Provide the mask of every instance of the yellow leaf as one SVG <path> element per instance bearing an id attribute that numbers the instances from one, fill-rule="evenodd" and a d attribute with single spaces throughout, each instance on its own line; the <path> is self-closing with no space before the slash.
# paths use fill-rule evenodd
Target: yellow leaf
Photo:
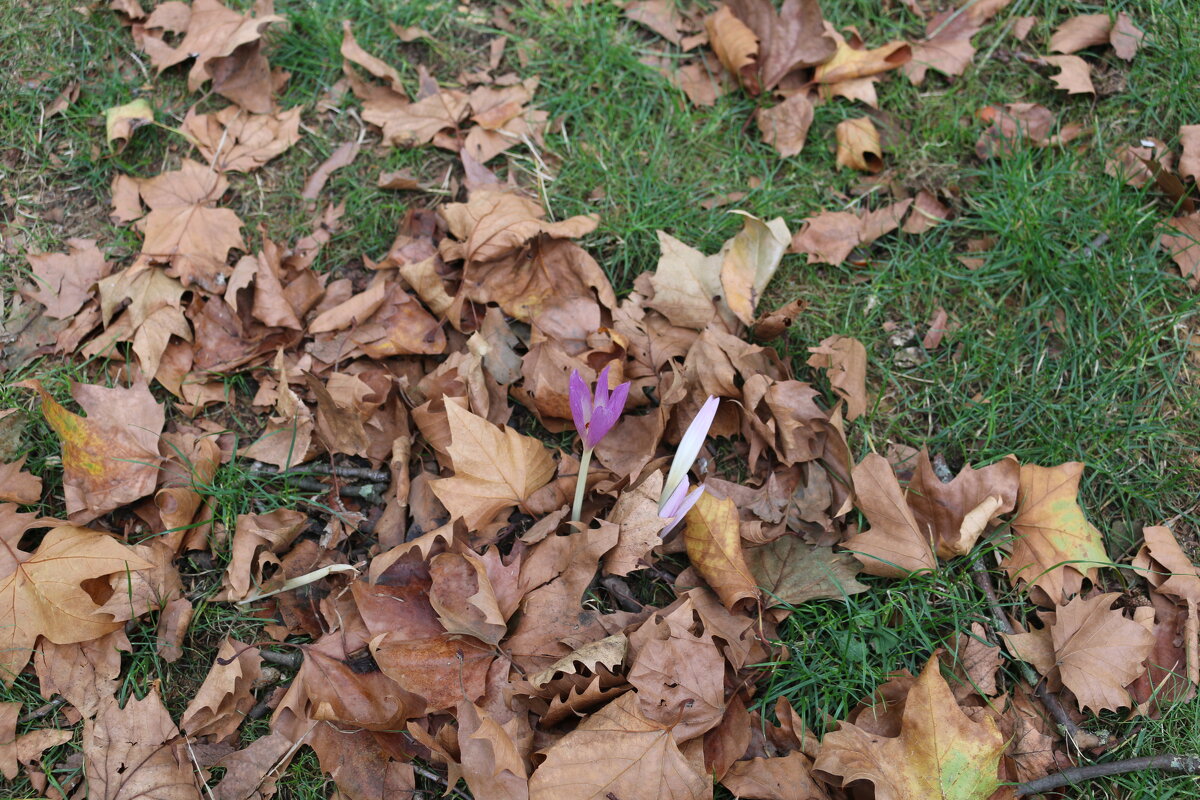
<path id="1" fill-rule="evenodd" d="M 756 598 L 758 594 L 756 582 L 743 556 L 737 507 L 732 499 L 718 500 L 705 492 L 685 517 L 684 539 L 689 559 L 700 574 L 710 585 L 727 608 L 732 609 L 744 600 Z"/>

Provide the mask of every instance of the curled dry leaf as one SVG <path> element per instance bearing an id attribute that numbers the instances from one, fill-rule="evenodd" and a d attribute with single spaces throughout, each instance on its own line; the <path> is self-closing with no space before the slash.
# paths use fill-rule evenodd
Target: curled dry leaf
<path id="1" fill-rule="evenodd" d="M 846 420 L 852 420 L 867 412 L 868 400 L 865 383 L 867 356 L 865 347 L 858 340 L 843 336 L 833 336 L 822 341 L 818 346 L 809 348 L 811 355 L 807 362 L 810 367 L 825 369 L 834 392 L 847 402 Z"/>
<path id="2" fill-rule="evenodd" d="M 257 648 L 227 637 L 222 642 L 211 669 L 180 719 L 180 727 L 191 737 L 209 736 L 215 741 L 222 741 L 234 736 L 256 701 L 252 690 L 261 673 L 261 657 Z"/>
<path id="3" fill-rule="evenodd" d="M 1113 24 L 1108 14 L 1088 14 L 1073 17 L 1056 28 L 1050 40 L 1050 50 L 1059 53 L 1073 53 L 1086 48 L 1109 43 Z"/>
<path id="4" fill-rule="evenodd" d="M 753 324 L 758 303 L 790 243 L 791 235 L 782 218 L 765 221 L 744 212 L 731 212 L 743 216 L 743 228 L 722 248 L 721 285 L 724 290 L 723 301 L 745 325 Z"/>
<path id="5" fill-rule="evenodd" d="M 862 171 L 873 173 L 881 171 L 883 166 L 879 133 L 869 116 L 841 121 L 836 128 L 837 147 L 836 162 L 839 168 L 843 166 Z"/>
<path id="6" fill-rule="evenodd" d="M 1086 518 L 1076 499 L 1084 465 L 1075 461 L 1048 468 L 1028 464 L 1021 466 L 1017 513 L 1011 523 L 1014 534 L 1011 552 L 1001 563 L 1011 580 L 1042 591 L 1053 605 L 1080 591 L 1084 579 L 1096 581 L 1099 567 L 1111 564 L 1100 533 Z"/>
<path id="7" fill-rule="evenodd" d="M 824 20 L 817 0 L 785 0 L 777 12 L 771 0 L 730 0 L 726 6 L 753 32 L 759 43 L 756 63 L 757 73 L 754 81 L 743 83 L 753 92 L 771 90 L 796 70 L 815 66 L 829 60 L 836 51 L 835 41 L 826 33 Z"/>
<path id="8" fill-rule="evenodd" d="M 1164 526 L 1153 526 L 1143 529 L 1144 542 L 1132 564 L 1160 593 L 1182 600 L 1200 604 L 1200 572 L 1184 552 L 1171 529 Z"/>
<path id="9" fill-rule="evenodd" d="M 181 128 L 213 168 L 220 172 L 249 172 L 259 168 L 294 145 L 300 139 L 300 106 L 288 110 L 265 114 L 252 114 L 236 106 L 228 106 L 219 112 L 197 115 L 194 107 L 188 111 Z"/>
<path id="10" fill-rule="evenodd" d="M 722 65 L 748 88 L 757 86 L 757 77 L 755 73 L 759 44 L 755 33 L 741 20 L 735 15 L 728 5 L 722 5 L 705 21 L 709 40 Z"/>
<path id="11" fill-rule="evenodd" d="M 850 538 L 843 544 L 863 564 L 864 572 L 887 577 L 904 577 L 913 572 L 936 569 L 937 561 L 932 544 L 932 536 L 920 528 L 903 495 L 890 464 L 883 456 L 872 453 L 853 469 L 852 475 L 857 505 L 872 525 L 869 529 Z"/>
<path id="12" fill-rule="evenodd" d="M 992 718 L 986 714 L 973 721 L 958 705 L 940 672 L 936 654 L 926 666 L 905 699 L 899 735 L 894 737 L 880 736 L 854 724 L 843 722 L 837 730 L 826 735 L 814 763 L 814 772 L 837 778 L 829 783 L 841 787 L 860 780 L 871 782 L 879 800 L 899 800 L 903 798 L 938 797 L 947 800 L 972 800 L 989 797 L 1000 786 L 999 765 L 1006 743 Z"/>
<path id="13" fill-rule="evenodd" d="M 136 129 L 154 123 L 154 111 L 148 100 L 144 98 L 139 98 L 126 104 L 106 109 L 105 114 L 106 140 L 111 144 L 115 141 L 120 141 L 120 148 L 125 147 Z"/>
<path id="14" fill-rule="evenodd" d="M 603 639 L 583 645 L 552 664 L 544 670 L 529 677 L 529 682 L 536 688 L 541 689 L 559 674 L 577 674 L 577 664 L 592 672 L 597 672 L 596 666 L 600 665 L 611 670 L 624 662 L 629 642 L 625 634 L 614 634 Z"/>
<path id="15" fill-rule="evenodd" d="M 705 492 L 685 517 L 684 539 L 689 559 L 697 571 L 713 589 L 726 607 L 731 610 L 749 600 L 757 598 L 758 593 L 755 579 L 744 559 L 741 542 L 739 517 L 736 505 L 731 499 L 718 500 Z"/>

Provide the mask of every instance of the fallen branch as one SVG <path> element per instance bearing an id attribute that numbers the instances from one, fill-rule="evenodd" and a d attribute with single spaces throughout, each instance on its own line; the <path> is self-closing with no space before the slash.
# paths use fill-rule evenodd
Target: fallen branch
<path id="1" fill-rule="evenodd" d="M 66 702 L 65 698 L 59 696 L 18 718 L 18 724 L 24 724 L 50 715 Z"/>
<path id="2" fill-rule="evenodd" d="M 287 667 L 294 670 L 299 669 L 303 660 L 302 652 L 282 653 L 263 649 L 258 652 L 262 660 L 268 663 Z"/>
<path id="3" fill-rule="evenodd" d="M 377 505 L 385 502 L 384 496 L 390 481 L 390 476 L 385 472 L 356 467 L 336 467 L 320 464 L 307 465 L 282 471 L 270 465 L 255 461 L 250 464 L 249 471 L 255 474 L 283 477 L 290 481 L 296 487 L 306 491 L 323 492 L 336 491 L 339 495 L 359 498 Z M 361 478 L 377 482 L 361 484 L 346 484 L 336 479 L 344 477 Z M 324 483 L 312 475 L 328 475 L 335 478 L 334 483 Z"/>
<path id="4" fill-rule="evenodd" d="M 1088 749 L 1103 745 L 1105 740 L 1094 734 L 1079 727 L 1069 716 L 1057 697 L 1050 693 L 1045 684 L 1029 664 L 1018 659 L 1012 658 L 1019 666 L 1026 680 L 1034 689 L 1035 694 L 1055 720 L 1061 730 L 1079 749 Z M 974 582 L 985 595 L 992 613 L 994 627 L 1002 633 L 1012 635 L 1014 631 L 1003 612 L 986 566 L 980 559 L 976 559 L 971 566 Z"/>
<path id="5" fill-rule="evenodd" d="M 1164 754 L 1153 756 L 1139 757 L 1101 764 L 1070 768 L 1041 778 L 1015 785 L 1015 795 L 1020 796 L 1040 793 L 1066 786 L 1075 784 L 1079 781 L 1125 773 L 1152 769 L 1187 775 L 1200 775 L 1200 755 L 1190 754 Z"/>

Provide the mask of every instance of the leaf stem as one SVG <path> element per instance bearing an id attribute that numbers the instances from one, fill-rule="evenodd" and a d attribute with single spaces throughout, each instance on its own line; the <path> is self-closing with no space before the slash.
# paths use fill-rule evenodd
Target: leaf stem
<path id="1" fill-rule="evenodd" d="M 582 455 L 578 472 L 577 481 L 572 509 L 571 521 L 576 522 L 580 521 L 583 497 L 586 487 L 588 473 L 593 452 L 593 448 L 585 448 Z"/>

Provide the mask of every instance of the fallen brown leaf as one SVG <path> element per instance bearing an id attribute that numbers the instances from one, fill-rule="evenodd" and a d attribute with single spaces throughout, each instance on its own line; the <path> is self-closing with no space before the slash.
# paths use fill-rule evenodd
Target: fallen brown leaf
<path id="1" fill-rule="evenodd" d="M 249 172 L 259 168 L 294 145 L 300 138 L 300 107 L 268 114 L 252 114 L 236 106 L 229 106 L 217 112 L 197 115 L 194 107 L 188 111 L 181 128 L 215 170 L 222 172 Z"/>
<path id="2" fill-rule="evenodd" d="M 778 105 L 767 108 L 761 108 L 755 112 L 755 120 L 764 142 L 774 147 L 782 157 L 790 157 L 800 153 L 804 146 L 808 132 L 813 120 L 814 111 L 811 101 L 802 93 L 796 93 Z"/>
<path id="3" fill-rule="evenodd" d="M 725 606 L 731 610 L 758 596 L 756 582 L 745 561 L 742 549 L 737 508 L 732 500 L 719 501 L 705 492 L 685 517 L 684 539 L 690 562 L 718 595 Z"/>
<path id="4" fill-rule="evenodd" d="M 836 129 L 837 147 L 836 162 L 839 168 L 846 167 L 872 173 L 883 170 L 882 154 L 879 133 L 871 119 L 867 116 L 843 121 L 838 124 Z"/>
<path id="5" fill-rule="evenodd" d="M 1125 687 L 1142 673 L 1145 660 L 1153 648 L 1154 635 L 1139 623 L 1126 618 L 1120 611 L 1110 609 L 1119 593 L 1106 593 L 1087 599 L 1077 597 L 1057 609 L 1056 620 L 1050 629 L 1056 661 L 1063 684 L 1075 694 L 1081 709 L 1091 708 L 1096 714 L 1106 709 L 1114 710 L 1131 705 L 1131 699 Z"/>
<path id="6" fill-rule="evenodd" d="M 1078 56 L 1070 55 L 1062 56 L 1044 56 L 1043 60 L 1048 64 L 1059 69 L 1059 74 L 1050 77 L 1058 88 L 1071 94 L 1082 93 L 1096 93 L 1090 77 L 1090 68 L 1087 62 Z"/>
<path id="7" fill-rule="evenodd" d="M 146 697 L 140 700 L 131 697 L 122 709 L 115 696 L 105 698 L 95 719 L 86 720 L 83 727 L 82 746 L 90 793 L 106 798 L 156 797 L 165 800 L 200 800 L 201 795 L 193 780 L 194 769 L 185 744 L 162 702 L 155 687 Z"/>
<path id="8" fill-rule="evenodd" d="M 1107 14 L 1088 14 L 1073 17 L 1056 28 L 1050 40 L 1050 51 L 1061 53 L 1073 53 L 1086 48 L 1109 43 L 1113 23 Z"/>
<path id="9" fill-rule="evenodd" d="M 846 420 L 852 420 L 866 413 L 869 400 L 865 386 L 867 355 L 865 347 L 856 339 L 843 336 L 833 336 L 822 341 L 818 346 L 809 348 L 811 355 L 807 362 L 810 367 L 825 369 L 834 392 L 847 402 Z"/>

